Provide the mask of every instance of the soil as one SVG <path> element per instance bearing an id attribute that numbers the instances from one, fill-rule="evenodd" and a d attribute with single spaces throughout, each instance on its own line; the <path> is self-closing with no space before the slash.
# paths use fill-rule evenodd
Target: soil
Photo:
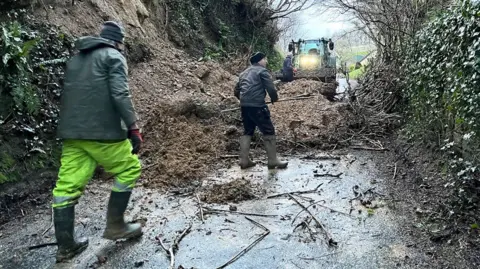
<path id="1" fill-rule="evenodd" d="M 411 244 L 432 258 L 435 262 L 435 268 L 477 268 L 480 264 L 478 256 L 480 237 L 479 231 L 470 227 L 473 222 L 466 220 L 463 213 L 455 216 L 451 214 L 452 207 L 450 198 L 451 192 L 445 188 L 445 174 L 441 172 L 443 165 L 439 153 L 431 150 L 420 144 L 413 144 L 398 134 L 393 134 L 383 142 L 390 150 L 387 154 L 382 169 L 385 173 L 390 175 L 387 181 L 390 197 L 396 202 L 392 205 L 404 225 L 404 229 L 413 238 L 417 238 Z M 465 213 L 475 215 L 474 211 Z"/>
<path id="2" fill-rule="evenodd" d="M 223 204 L 231 202 L 237 203 L 242 201 L 254 199 L 258 196 L 254 194 L 254 190 L 250 181 L 243 179 L 238 179 L 236 180 L 222 184 L 215 184 L 211 187 L 204 191 L 200 197 L 202 201 L 210 204 L 213 203 Z"/>

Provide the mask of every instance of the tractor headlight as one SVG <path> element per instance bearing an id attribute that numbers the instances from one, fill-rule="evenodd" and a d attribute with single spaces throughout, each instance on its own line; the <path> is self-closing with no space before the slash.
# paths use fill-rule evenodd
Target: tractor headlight
<path id="1" fill-rule="evenodd" d="M 318 58 L 314 57 L 304 57 L 300 60 L 300 64 L 303 66 L 310 66 L 317 65 L 318 63 Z"/>

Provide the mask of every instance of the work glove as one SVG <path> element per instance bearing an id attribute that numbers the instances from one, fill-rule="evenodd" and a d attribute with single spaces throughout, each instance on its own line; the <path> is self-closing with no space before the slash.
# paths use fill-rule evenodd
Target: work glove
<path id="1" fill-rule="evenodd" d="M 138 154 L 139 150 L 140 152 L 141 144 L 143 143 L 143 139 L 139 129 L 130 129 L 128 132 L 128 137 L 131 141 L 132 147 L 133 147 L 132 154 Z"/>

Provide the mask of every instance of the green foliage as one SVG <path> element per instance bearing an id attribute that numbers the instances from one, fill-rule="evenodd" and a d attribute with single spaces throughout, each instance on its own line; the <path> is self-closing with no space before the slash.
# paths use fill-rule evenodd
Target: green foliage
<path id="1" fill-rule="evenodd" d="M 268 64 L 267 68 L 270 70 L 277 71 L 275 70 L 280 70 L 283 66 L 284 57 L 280 51 L 275 48 L 271 49 L 266 48 L 268 49 L 266 51 L 268 59 Z"/>
<path id="2" fill-rule="evenodd" d="M 55 136 L 58 114 L 58 103 L 61 92 L 61 84 L 63 77 L 65 65 L 65 59 L 69 57 L 73 49 L 73 39 L 61 32 L 55 27 L 39 23 L 27 15 L 23 10 L 18 13 L 10 13 L 10 22 L 0 24 L 0 51 L 1 55 L 0 68 L 0 140 L 0 152 L 5 153 L 5 156 L 0 156 L 0 182 L 11 181 L 21 178 L 22 172 L 31 172 L 48 165 L 52 165 L 57 151 L 58 144 Z M 10 160 L 17 164 L 14 170 L 12 169 Z"/>
<path id="3" fill-rule="evenodd" d="M 469 0 L 440 14 L 419 32 L 405 50 L 403 69 L 405 82 L 403 95 L 408 102 L 407 106 L 408 116 L 408 130 L 409 134 L 443 150 L 448 161 L 449 171 L 454 173 L 456 179 L 446 185 L 458 191 L 456 197 L 461 198 L 460 202 L 472 205 L 477 203 L 476 193 L 480 184 L 480 157 L 478 153 L 480 149 L 480 6 L 472 4 Z"/>
<path id="4" fill-rule="evenodd" d="M 25 112 L 31 114 L 37 114 L 40 106 L 40 102 L 31 84 L 31 78 L 32 68 L 28 60 L 30 52 L 37 42 L 37 40 L 32 33 L 25 31 L 17 20 L 6 24 L 0 24 L 1 35 L 0 38 L 0 54 L 3 55 L 0 64 L 0 86 L 3 90 L 1 92 L 9 94 L 13 101 L 12 105 L 20 112 Z"/>
<path id="5" fill-rule="evenodd" d="M 363 66 L 359 68 L 355 69 L 355 65 L 351 66 L 350 65 L 349 79 L 353 79 L 355 80 L 360 78 L 364 75 L 366 71 L 366 67 L 364 66 Z"/>
<path id="6" fill-rule="evenodd" d="M 221 61 L 230 59 L 240 55 L 261 51 L 267 54 L 270 62 L 269 67 L 273 70 L 280 69 L 284 58 L 274 49 L 279 33 L 276 24 L 269 21 L 268 17 L 256 16 L 266 11 L 253 2 L 243 1 L 189 0 L 166 0 L 169 10 L 169 35 L 171 40 L 191 54 L 201 57 L 206 60 L 214 60 Z M 251 21 L 254 14 L 260 21 Z"/>

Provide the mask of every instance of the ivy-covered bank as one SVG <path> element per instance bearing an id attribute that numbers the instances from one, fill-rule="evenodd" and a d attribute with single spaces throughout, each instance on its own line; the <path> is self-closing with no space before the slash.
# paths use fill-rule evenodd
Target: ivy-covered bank
<path id="1" fill-rule="evenodd" d="M 23 11 L 9 13 L 10 21 L 0 24 L 0 53 L 1 57 L 0 68 L 0 184 L 19 180 L 30 172 L 58 166 L 59 143 L 55 138 L 58 110 L 57 104 L 60 96 L 65 61 L 73 51 L 73 39 L 56 28 L 38 22 Z"/>
<path id="2" fill-rule="evenodd" d="M 402 68 L 404 84 L 403 96 L 406 101 L 406 109 L 408 117 L 408 133 L 411 137 L 424 142 L 433 148 L 440 149 L 445 159 L 443 172 L 451 174 L 451 179 L 444 187 L 455 192 L 452 196 L 458 204 L 470 208 L 479 206 L 480 175 L 480 4 L 472 4 L 469 0 L 440 13 L 414 37 L 406 49 L 405 58 Z"/>
<path id="3" fill-rule="evenodd" d="M 264 51 L 269 58 L 269 69 L 274 70 L 280 69 L 284 58 L 274 47 L 279 38 L 280 32 L 276 21 L 271 19 L 267 11 L 267 2 L 261 1 L 238 0 L 230 1 L 204 0 L 164 0 L 168 7 L 168 36 L 178 46 L 195 56 L 218 60 L 231 59 L 241 54 L 257 51 Z"/>

